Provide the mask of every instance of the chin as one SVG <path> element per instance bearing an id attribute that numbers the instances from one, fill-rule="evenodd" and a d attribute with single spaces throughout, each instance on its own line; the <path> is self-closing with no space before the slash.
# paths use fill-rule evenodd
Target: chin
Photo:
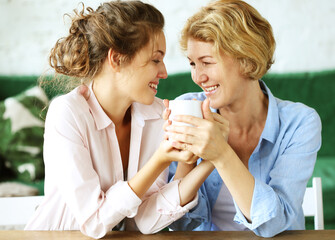
<path id="1" fill-rule="evenodd" d="M 151 105 L 154 101 L 154 97 L 152 98 L 147 98 L 143 99 L 143 98 L 140 100 L 138 102 L 145 105 Z"/>
<path id="2" fill-rule="evenodd" d="M 218 102 L 209 98 L 210 102 L 210 107 L 214 109 L 217 109 L 222 108 L 222 104 L 221 104 Z"/>

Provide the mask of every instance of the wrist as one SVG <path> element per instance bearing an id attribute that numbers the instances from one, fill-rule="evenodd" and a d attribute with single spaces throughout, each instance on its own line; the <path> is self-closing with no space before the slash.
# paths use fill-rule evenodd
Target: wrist
<path id="1" fill-rule="evenodd" d="M 171 163 L 172 162 L 170 158 L 168 158 L 168 156 L 159 148 L 154 154 L 151 159 L 155 162 L 163 166 L 168 167 Z"/>
<path id="2" fill-rule="evenodd" d="M 226 148 L 226 150 L 224 151 L 219 155 L 215 158 L 211 160 L 210 161 L 215 168 L 219 169 L 223 169 L 230 165 L 231 161 L 233 161 L 235 153 L 231 148 Z"/>
<path id="3" fill-rule="evenodd" d="M 214 170 L 215 168 L 214 164 L 212 162 L 207 160 L 203 160 L 199 165 L 205 166 L 206 168 L 210 170 Z"/>

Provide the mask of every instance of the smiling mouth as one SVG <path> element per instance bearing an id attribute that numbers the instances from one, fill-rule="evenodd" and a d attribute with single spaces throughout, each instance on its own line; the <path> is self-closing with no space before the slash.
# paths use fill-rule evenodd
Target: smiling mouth
<path id="1" fill-rule="evenodd" d="M 158 84 L 153 83 L 149 83 L 148 86 L 153 89 L 156 90 L 157 90 L 158 86 Z"/>
<path id="2" fill-rule="evenodd" d="M 220 86 L 218 83 L 218 85 L 207 87 L 202 86 L 203 90 L 207 93 L 211 93 L 216 91 L 216 89 Z"/>

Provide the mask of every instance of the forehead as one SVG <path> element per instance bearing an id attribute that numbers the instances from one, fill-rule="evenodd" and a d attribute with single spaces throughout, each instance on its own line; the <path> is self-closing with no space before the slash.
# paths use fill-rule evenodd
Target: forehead
<path id="1" fill-rule="evenodd" d="M 194 39 L 195 38 L 189 38 L 187 44 L 187 53 L 188 57 L 195 56 L 193 57 L 207 55 L 213 56 L 214 54 L 214 44 L 211 42 L 206 42 Z"/>
<path id="2" fill-rule="evenodd" d="M 131 64 L 139 65 L 141 66 L 146 65 L 147 62 L 153 57 L 160 56 L 164 57 L 165 55 L 166 49 L 165 36 L 163 32 L 161 32 L 161 33 L 153 35 L 150 40 L 148 44 L 137 52 L 131 62 Z"/>
<path id="3" fill-rule="evenodd" d="M 160 33 L 154 35 L 152 39 L 153 45 L 153 50 L 155 51 L 159 51 L 164 53 L 165 55 L 166 47 L 166 42 L 165 35 L 162 30 L 161 32 L 158 32 Z"/>
<path id="4" fill-rule="evenodd" d="M 159 32 L 161 33 L 154 34 L 151 38 L 148 44 L 144 47 L 137 53 L 140 55 L 147 55 L 158 54 L 162 54 L 164 57 L 166 50 L 166 45 L 165 36 L 163 32 Z"/>

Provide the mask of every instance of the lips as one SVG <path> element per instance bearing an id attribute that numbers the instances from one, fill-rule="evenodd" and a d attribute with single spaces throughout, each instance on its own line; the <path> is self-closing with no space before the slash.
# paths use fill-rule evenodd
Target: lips
<path id="1" fill-rule="evenodd" d="M 202 86 L 202 88 L 205 92 L 206 93 L 211 94 L 215 92 L 218 88 L 220 86 L 218 83 L 217 85 L 207 86 Z"/>
<path id="2" fill-rule="evenodd" d="M 154 93 L 155 94 L 157 94 L 157 90 L 159 82 L 157 81 L 153 82 L 150 82 L 148 85 L 150 88 Z"/>
<path id="3" fill-rule="evenodd" d="M 154 82 L 151 82 L 147 85 L 151 88 L 157 90 L 158 86 L 158 83 Z"/>

